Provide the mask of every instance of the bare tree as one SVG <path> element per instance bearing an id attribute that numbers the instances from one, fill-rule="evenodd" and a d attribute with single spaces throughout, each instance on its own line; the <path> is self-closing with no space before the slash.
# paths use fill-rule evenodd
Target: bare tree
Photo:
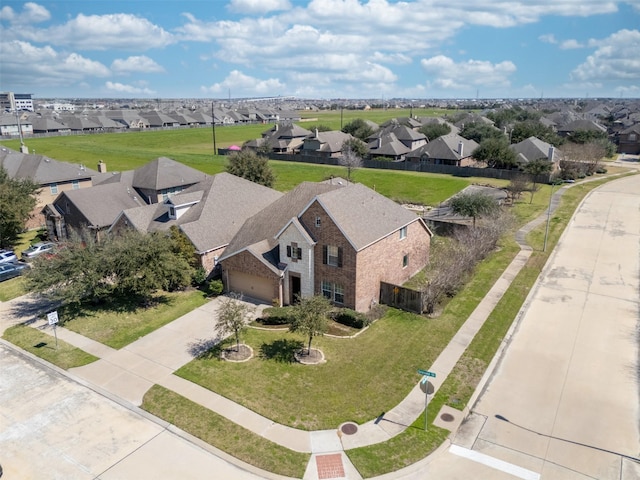
<path id="1" fill-rule="evenodd" d="M 342 155 L 338 161 L 339 165 L 343 166 L 347 168 L 347 180 L 351 182 L 351 173 L 359 168 L 363 167 L 363 161 L 362 157 L 356 150 L 351 143 L 350 144 L 348 141 L 343 144 Z"/>
<path id="2" fill-rule="evenodd" d="M 512 179 L 505 189 L 507 192 L 508 199 L 510 199 L 512 203 L 519 199 L 523 192 L 529 191 L 530 187 L 528 178 L 524 175 L 518 175 Z"/>
<path id="3" fill-rule="evenodd" d="M 603 159 L 608 153 L 607 142 L 597 141 L 588 142 L 580 144 L 567 142 L 562 146 L 563 164 L 570 162 L 574 164 L 574 169 L 582 171 L 586 174 L 591 174 L 595 173 Z"/>
<path id="4" fill-rule="evenodd" d="M 241 301 L 241 296 L 230 294 L 229 296 L 222 299 L 217 315 L 217 323 L 215 328 L 218 334 L 223 337 L 234 334 L 236 342 L 236 351 L 239 352 L 240 346 L 240 335 L 246 328 L 249 321 L 255 310 L 254 308 Z"/>

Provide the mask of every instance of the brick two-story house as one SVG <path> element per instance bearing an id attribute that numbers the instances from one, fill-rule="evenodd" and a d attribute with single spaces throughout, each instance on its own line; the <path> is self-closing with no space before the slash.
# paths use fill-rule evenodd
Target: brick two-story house
<path id="1" fill-rule="evenodd" d="M 322 293 L 335 304 L 365 312 L 379 300 L 380 282 L 402 284 L 426 266 L 429 254 L 431 233 L 422 219 L 389 199 L 360 184 L 348 184 L 335 181 L 327 183 L 303 183 L 246 221 L 228 246 L 220 260 L 226 289 L 267 302 L 285 305 L 293 303 L 297 296 L 306 297 Z"/>

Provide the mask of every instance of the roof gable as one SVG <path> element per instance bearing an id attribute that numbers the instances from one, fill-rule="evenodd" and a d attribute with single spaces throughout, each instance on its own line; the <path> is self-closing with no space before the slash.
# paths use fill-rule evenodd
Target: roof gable
<path id="1" fill-rule="evenodd" d="M 199 171 L 166 157 L 160 157 L 134 170 L 133 181 L 133 186 L 136 188 L 158 191 L 163 189 L 181 186 L 189 186 L 205 179 L 207 175 Z"/>

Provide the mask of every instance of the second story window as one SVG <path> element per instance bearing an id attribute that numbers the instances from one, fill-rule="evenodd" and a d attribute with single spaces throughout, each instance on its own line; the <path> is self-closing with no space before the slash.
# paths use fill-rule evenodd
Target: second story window
<path id="1" fill-rule="evenodd" d="M 291 245 L 286 247 L 286 249 L 287 257 L 291 258 L 294 262 L 302 259 L 302 248 L 298 247 L 296 242 L 291 244 Z"/>
<path id="2" fill-rule="evenodd" d="M 329 245 L 325 245 L 323 248 L 323 264 L 338 267 L 342 267 L 342 248 L 340 247 Z"/>
<path id="3" fill-rule="evenodd" d="M 407 234 L 407 226 L 400 228 L 400 239 L 402 239 L 406 238 Z"/>
<path id="4" fill-rule="evenodd" d="M 316 227 L 320 227 L 321 225 L 321 219 L 318 215 L 315 220 L 315 225 Z"/>
<path id="5" fill-rule="evenodd" d="M 50 184 L 50 193 L 53 194 L 57 194 L 58 192 L 58 187 L 57 183 L 54 183 Z"/>
<path id="6" fill-rule="evenodd" d="M 72 189 L 74 190 L 78 190 L 80 188 L 78 180 L 73 180 L 72 183 Z"/>

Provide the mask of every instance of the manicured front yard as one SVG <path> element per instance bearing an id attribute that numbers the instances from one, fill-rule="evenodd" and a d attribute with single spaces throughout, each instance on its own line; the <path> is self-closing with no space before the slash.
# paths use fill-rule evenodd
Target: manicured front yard
<path id="1" fill-rule="evenodd" d="M 98 360 L 98 358 L 59 339 L 56 346 L 55 336 L 25 325 L 16 325 L 5 330 L 2 338 L 31 353 L 61 368 L 66 369 L 82 366 Z"/>
<path id="2" fill-rule="evenodd" d="M 316 338 L 311 346 L 323 350 L 327 363 L 309 367 L 288 361 L 290 352 L 306 342 L 304 337 L 293 334 L 249 329 L 242 341 L 249 344 L 258 355 L 246 363 L 228 363 L 215 358 L 196 359 L 178 370 L 177 374 L 227 397 L 279 423 L 308 430 L 337 428 L 344 420 L 359 423 L 371 420 L 399 403 L 418 380 L 417 369 L 428 368 L 511 260 L 516 251 L 516 246 L 507 245 L 481 266 L 471 283 L 439 318 L 431 319 L 396 310 L 390 310 L 386 316 L 369 327 L 367 331 L 352 339 Z"/>
<path id="3" fill-rule="evenodd" d="M 68 329 L 116 349 L 122 348 L 132 342 L 165 325 L 207 302 L 207 298 L 199 290 L 190 290 L 184 292 L 162 293 L 155 296 L 158 303 L 154 306 L 146 308 L 135 305 L 111 305 L 110 308 L 84 306 L 78 312 L 69 307 L 64 307 L 58 310 L 61 323 Z"/>
<path id="4" fill-rule="evenodd" d="M 160 417 L 206 442 L 224 451 L 245 462 L 270 472 L 295 478 L 302 478 L 309 460 L 309 454 L 295 452 L 280 446 L 193 402 L 177 394 L 158 385 L 154 385 L 144 396 L 142 408 L 155 415 Z"/>

